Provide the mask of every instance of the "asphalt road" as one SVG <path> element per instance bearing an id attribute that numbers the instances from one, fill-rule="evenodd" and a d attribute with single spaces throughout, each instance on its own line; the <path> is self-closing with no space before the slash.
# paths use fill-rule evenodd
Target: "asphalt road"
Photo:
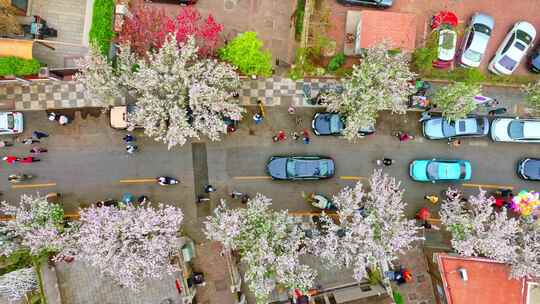
<path id="1" fill-rule="evenodd" d="M 405 190 L 405 200 L 408 204 L 407 213 L 412 217 L 418 208 L 428 204 L 422 199 L 425 194 L 438 193 L 448 186 L 444 184 L 424 184 L 411 181 L 408 176 L 408 165 L 413 159 L 456 158 L 471 160 L 474 176 L 464 189 L 471 193 L 476 192 L 476 183 L 489 190 L 508 185 L 516 189 L 535 189 L 537 183 L 522 181 L 515 174 L 516 162 L 523 157 L 540 156 L 540 145 L 526 144 L 494 143 L 489 139 L 465 139 L 460 147 L 451 147 L 444 141 L 430 141 L 421 136 L 417 113 L 399 116 L 382 113 L 377 125 L 377 134 L 352 144 L 337 137 L 313 137 L 310 145 L 290 140 L 274 144 L 270 138 L 281 129 L 289 133 L 295 128 L 294 117 L 288 114 L 285 108 L 267 109 L 269 115 L 261 125 L 255 125 L 249 120 L 243 122 L 237 132 L 228 136 L 221 142 L 196 141 L 197 149 L 192 149 L 192 143 L 168 151 L 166 146 L 144 137 L 136 132 L 140 152 L 128 156 L 121 138 L 126 132 L 110 129 L 107 114 L 82 118 L 79 112 L 72 124 L 62 127 L 47 121 L 45 112 L 25 112 L 26 132 L 17 138 L 27 138 L 34 129 L 49 132 L 50 137 L 41 142 L 50 151 L 39 156 L 43 161 L 32 164 L 0 165 L 0 190 L 7 202 L 16 203 L 21 194 L 59 192 L 64 195 L 62 202 L 67 212 L 74 212 L 77 208 L 102 199 L 119 198 L 127 192 L 137 195 L 147 194 L 153 201 L 176 205 L 184 210 L 187 220 L 195 222 L 210 213 L 223 197 L 233 206 L 239 206 L 240 202 L 230 200 L 227 195 L 233 190 L 254 194 L 260 192 L 272 198 L 275 208 L 302 211 L 314 210 L 301 198 L 302 191 L 331 194 L 368 177 L 376 167 L 375 160 L 384 157 L 395 159 L 395 164 L 383 170 L 401 181 Z M 336 176 L 330 180 L 299 182 L 272 181 L 265 174 L 265 162 L 273 155 L 288 155 L 292 154 L 324 155 L 334 157 L 336 164 Z M 7 175 L 13 173 L 28 173 L 36 176 L 34 180 L 14 186 L 7 183 Z M 160 175 L 176 176 L 183 182 L 179 185 L 166 187 L 158 186 L 152 179 Z M 17 143 L 14 147 L 0 149 L 2 155 L 27 156 L 30 146 Z M 197 204 L 196 197 L 201 194 L 207 181 L 219 190 L 210 195 L 211 201 Z M 404 130 L 417 135 L 414 141 L 401 143 L 390 134 L 397 130 Z M 297 111 L 304 121 L 297 129 L 308 128 L 315 109 L 304 108 Z M 195 153 L 197 166 L 193 166 L 194 151 L 203 151 L 207 155 L 199 159 Z M 200 162 L 206 158 L 206 167 Z"/>

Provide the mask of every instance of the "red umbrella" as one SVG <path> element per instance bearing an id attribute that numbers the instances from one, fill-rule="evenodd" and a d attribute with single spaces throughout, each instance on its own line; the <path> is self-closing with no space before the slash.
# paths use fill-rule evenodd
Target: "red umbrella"
<path id="1" fill-rule="evenodd" d="M 447 11 L 440 11 L 440 12 L 433 16 L 431 22 L 431 29 L 435 29 L 440 26 L 440 25 L 445 24 L 449 25 L 453 27 L 456 27 L 458 23 L 458 18 L 453 12 Z"/>
<path id="2" fill-rule="evenodd" d="M 429 210 L 425 207 L 422 208 L 421 207 L 417 213 L 416 218 L 423 221 L 427 220 L 429 218 L 430 214 Z"/>

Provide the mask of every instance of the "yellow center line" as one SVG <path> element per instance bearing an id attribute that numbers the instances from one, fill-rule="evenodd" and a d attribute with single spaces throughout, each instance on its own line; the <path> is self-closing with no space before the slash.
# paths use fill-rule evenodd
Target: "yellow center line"
<path id="1" fill-rule="evenodd" d="M 269 176 L 237 176 L 232 179 L 239 180 L 253 180 L 262 179 L 266 180 L 267 179 L 271 179 L 271 177 Z"/>
<path id="2" fill-rule="evenodd" d="M 57 185 L 56 183 L 44 183 L 42 184 L 26 184 L 16 185 L 12 185 L 12 189 L 16 189 L 33 188 L 49 187 L 53 187 Z"/>
<path id="3" fill-rule="evenodd" d="M 140 179 L 125 179 L 118 181 L 121 183 L 141 183 L 156 182 L 156 178 L 142 178 Z"/>
<path id="4" fill-rule="evenodd" d="M 503 185 L 485 184 L 479 184 L 467 183 L 463 183 L 462 186 L 465 187 L 480 187 L 486 189 L 508 189 L 513 190 L 514 188 L 513 186 L 509 185 Z"/>
<path id="5" fill-rule="evenodd" d="M 339 178 L 343 180 L 363 180 L 367 179 L 366 177 L 358 176 L 340 176 Z"/>

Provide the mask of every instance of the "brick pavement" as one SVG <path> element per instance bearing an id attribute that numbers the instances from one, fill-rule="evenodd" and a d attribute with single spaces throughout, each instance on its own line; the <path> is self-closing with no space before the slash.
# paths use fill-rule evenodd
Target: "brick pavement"
<path id="1" fill-rule="evenodd" d="M 14 110 L 41 110 L 55 108 L 70 108 L 93 107 L 100 106 L 99 102 L 95 100 L 90 100 L 84 96 L 84 86 L 74 81 L 59 82 L 55 81 L 40 81 L 25 85 L 15 82 L 0 84 L 0 103 L 7 101 L 14 101 Z M 240 92 L 240 100 L 242 105 L 256 105 L 257 100 L 262 100 L 268 106 L 278 106 L 282 104 L 283 99 L 292 97 L 292 103 L 297 106 L 305 105 L 303 88 L 304 84 L 310 86 L 312 91 L 312 97 L 324 86 L 335 84 L 337 80 L 331 79 L 319 79 L 293 80 L 281 77 L 271 77 L 271 78 L 252 80 L 251 79 L 243 80 Z M 124 100 L 117 99 L 114 104 L 120 105 L 124 103 Z"/>
<path id="2" fill-rule="evenodd" d="M 410 282 L 400 285 L 393 284 L 392 288 L 395 291 L 399 291 L 407 304 L 436 304 L 430 276 L 429 275 L 426 261 L 421 248 L 417 247 L 410 250 L 404 254 L 400 255 L 398 263 L 407 269 L 409 269 L 412 273 L 413 278 Z"/>

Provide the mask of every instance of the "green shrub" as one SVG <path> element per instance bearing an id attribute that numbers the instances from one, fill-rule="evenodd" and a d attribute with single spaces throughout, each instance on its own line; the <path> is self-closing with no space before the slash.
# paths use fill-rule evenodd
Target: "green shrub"
<path id="1" fill-rule="evenodd" d="M 338 53 L 331 59 L 327 67 L 327 70 L 332 72 L 336 72 L 345 62 L 345 55 L 342 53 Z"/>
<path id="2" fill-rule="evenodd" d="M 397 291 L 393 291 L 393 298 L 396 304 L 405 304 L 405 302 L 402 295 L 398 292 Z"/>
<path id="3" fill-rule="evenodd" d="M 303 29 L 303 22 L 305 10 L 305 0 L 297 0 L 297 4 L 295 12 L 295 39 L 296 41 L 300 41 Z"/>
<path id="4" fill-rule="evenodd" d="M 298 48 L 296 51 L 295 62 L 294 66 L 289 72 L 289 77 L 294 80 L 302 78 L 306 76 L 312 75 L 316 72 L 316 68 L 310 58 L 310 55 L 312 51 L 310 48 Z"/>
<path id="5" fill-rule="evenodd" d="M 14 75 L 19 77 L 38 74 L 41 66 L 39 62 L 35 59 L 29 59 L 29 60 L 11 56 L 7 57 L 0 57 L 0 76 Z"/>
<path id="6" fill-rule="evenodd" d="M 90 30 L 89 37 L 91 42 L 97 43 L 101 53 L 106 56 L 107 56 L 110 48 L 110 44 L 114 36 L 113 27 L 113 19 L 114 9 L 115 5 L 114 0 L 95 0 L 93 8 L 92 26 Z"/>
<path id="7" fill-rule="evenodd" d="M 220 59 L 228 62 L 239 69 L 243 74 L 248 75 L 271 76 L 272 72 L 271 56 L 270 52 L 261 50 L 263 45 L 262 41 L 258 39 L 255 32 L 247 32 L 240 34 L 222 48 L 217 51 Z"/>
<path id="8" fill-rule="evenodd" d="M 420 73 L 430 73 L 433 69 L 432 62 L 437 59 L 438 53 L 437 47 L 438 39 L 438 32 L 434 30 L 426 42 L 425 46 L 421 48 L 417 48 L 412 55 L 412 61 L 413 69 Z"/>

